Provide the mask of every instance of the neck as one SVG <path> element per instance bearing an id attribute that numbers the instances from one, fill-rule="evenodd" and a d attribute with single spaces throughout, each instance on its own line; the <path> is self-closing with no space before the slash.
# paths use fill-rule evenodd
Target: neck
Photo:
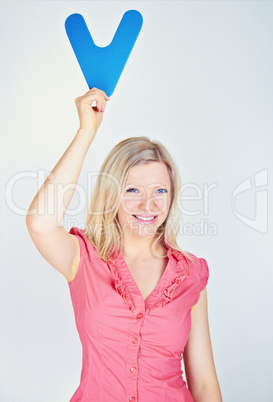
<path id="1" fill-rule="evenodd" d="M 164 250 L 162 246 L 161 245 L 157 245 L 155 249 L 152 249 L 152 246 L 154 238 L 137 236 L 138 237 L 132 236 L 124 236 L 123 240 L 122 251 L 124 257 L 129 256 L 132 258 L 141 256 L 141 257 L 145 258 L 150 257 L 155 255 L 155 251 L 157 255 L 163 255 Z"/>

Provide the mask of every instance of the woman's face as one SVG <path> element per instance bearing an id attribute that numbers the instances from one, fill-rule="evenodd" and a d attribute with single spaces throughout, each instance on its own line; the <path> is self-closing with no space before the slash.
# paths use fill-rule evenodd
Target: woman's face
<path id="1" fill-rule="evenodd" d="M 157 229 L 165 220 L 169 211 L 171 199 L 171 182 L 168 169 L 164 163 L 160 162 L 149 162 L 151 163 L 137 165 L 131 168 L 126 179 L 124 192 L 117 216 L 124 235 L 132 235 L 153 237 Z"/>

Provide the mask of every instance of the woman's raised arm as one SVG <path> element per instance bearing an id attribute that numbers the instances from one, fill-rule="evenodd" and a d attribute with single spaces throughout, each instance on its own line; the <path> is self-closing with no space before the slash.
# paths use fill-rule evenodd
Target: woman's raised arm
<path id="1" fill-rule="evenodd" d="M 65 213 L 73 195 L 83 163 L 86 154 L 92 142 L 101 123 L 107 100 L 110 100 L 103 91 L 93 88 L 84 95 L 75 100 L 79 116 L 80 123 L 80 127 L 76 135 L 71 143 L 45 181 L 34 198 L 29 208 L 26 218 L 27 227 L 31 237 L 35 245 L 39 251 L 47 261 L 70 281 L 74 278 L 78 266 L 80 255 L 79 245 L 76 237 L 69 234 L 67 232 L 61 224 Z M 93 101 L 96 101 L 96 107 L 92 107 Z"/>

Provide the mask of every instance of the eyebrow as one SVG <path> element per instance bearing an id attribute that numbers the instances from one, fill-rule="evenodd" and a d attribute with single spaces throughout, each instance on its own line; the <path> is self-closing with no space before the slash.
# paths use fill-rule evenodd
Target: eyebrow
<path id="1" fill-rule="evenodd" d="M 161 188 L 159 187 L 171 188 L 171 186 L 167 184 L 159 183 L 160 184 L 156 183 L 155 183 L 147 186 L 149 187 L 147 188 Z M 126 183 L 125 185 L 126 187 L 133 186 L 137 186 L 144 187 L 143 184 L 139 183 L 131 182 L 133 183 Z"/>

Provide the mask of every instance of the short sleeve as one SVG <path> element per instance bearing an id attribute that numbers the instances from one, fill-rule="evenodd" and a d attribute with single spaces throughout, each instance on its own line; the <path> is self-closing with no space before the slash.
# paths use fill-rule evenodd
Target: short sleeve
<path id="1" fill-rule="evenodd" d="M 87 265 L 91 263 L 91 256 L 95 254 L 96 252 L 95 248 L 87 237 L 84 231 L 83 230 L 76 227 L 72 227 L 69 232 L 69 234 L 76 236 L 78 240 L 80 249 L 80 260 L 76 275 L 74 279 L 70 282 L 68 283 L 71 285 L 76 282 L 78 282 L 83 275 L 85 274 L 83 272 L 85 268 L 86 270 Z"/>
<path id="2" fill-rule="evenodd" d="M 200 279 L 201 277 L 200 285 L 200 292 L 205 288 L 208 282 L 209 276 L 209 270 L 208 265 L 205 259 L 201 258 L 199 258 L 200 266 Z"/>
<path id="3" fill-rule="evenodd" d="M 69 234 L 76 236 L 78 240 L 80 248 L 80 251 L 81 257 L 85 255 L 87 252 L 87 247 L 88 247 L 87 243 L 88 239 L 87 239 L 85 234 L 83 230 L 76 227 L 72 227 L 69 232 Z"/>
<path id="4" fill-rule="evenodd" d="M 205 259 L 195 257 L 196 259 L 193 272 L 194 272 L 193 279 L 193 284 L 194 282 L 193 289 L 193 296 L 194 294 L 192 306 L 193 305 L 195 305 L 198 301 L 200 297 L 201 291 L 203 291 L 208 283 L 209 273 L 208 265 Z"/>

